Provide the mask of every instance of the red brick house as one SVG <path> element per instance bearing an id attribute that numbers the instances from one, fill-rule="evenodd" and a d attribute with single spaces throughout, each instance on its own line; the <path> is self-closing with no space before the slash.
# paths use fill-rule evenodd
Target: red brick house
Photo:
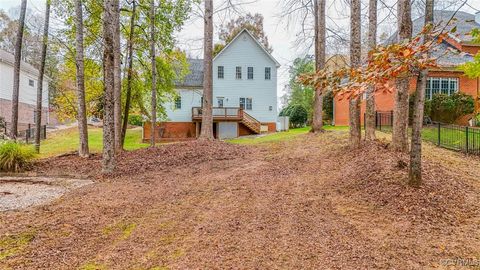
<path id="1" fill-rule="evenodd" d="M 426 93 L 426 99 L 431 99 L 432 95 L 437 93 L 450 94 L 457 92 L 462 92 L 471 95 L 475 100 L 480 100 L 480 78 L 469 78 L 465 76 L 463 72 L 458 69 L 458 66 L 467 62 L 473 61 L 473 56 L 480 51 L 480 44 L 473 44 L 472 37 L 469 33 L 473 29 L 480 28 L 480 12 L 475 15 L 464 12 L 459 12 L 455 15 L 456 20 L 457 31 L 455 35 L 451 34 L 434 50 L 433 55 L 439 57 L 437 61 L 439 68 L 429 70 Z M 388 86 L 392 91 L 379 91 L 376 95 L 376 111 L 392 111 L 394 107 L 394 102 L 395 88 L 393 82 Z M 334 100 L 334 124 L 340 126 L 349 124 L 349 115 L 348 100 L 337 97 Z M 452 11 L 435 11 L 434 16 L 435 22 L 444 22 L 449 20 L 454 12 Z M 424 16 L 413 21 L 413 31 L 414 35 L 419 33 L 423 27 L 424 23 Z M 416 85 L 416 78 L 410 79 L 410 93 L 414 92 Z M 365 102 L 362 102 L 361 109 L 361 122 L 364 122 Z M 466 124 L 468 120 L 472 115 L 458 120 L 459 124 Z M 396 42 L 396 34 L 387 41 L 387 43 L 392 43 Z"/>

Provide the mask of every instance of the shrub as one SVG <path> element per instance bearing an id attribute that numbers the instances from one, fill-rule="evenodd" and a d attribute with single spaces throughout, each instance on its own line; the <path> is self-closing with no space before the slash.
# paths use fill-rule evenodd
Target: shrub
<path id="1" fill-rule="evenodd" d="M 30 165 L 30 161 L 35 157 L 35 153 L 34 149 L 29 146 L 20 144 L 12 141 L 6 141 L 0 144 L 0 171 L 7 172 L 19 172 L 25 169 Z"/>
<path id="2" fill-rule="evenodd" d="M 308 119 L 308 112 L 305 108 L 305 107 L 299 104 L 293 104 L 285 108 L 280 112 L 280 116 L 289 116 L 290 120 L 290 125 L 293 127 L 301 127 L 305 125 Z"/>
<path id="3" fill-rule="evenodd" d="M 143 119 L 141 115 L 129 115 L 128 118 L 128 124 L 131 125 L 138 126 L 142 126 L 143 120 Z"/>
<path id="4" fill-rule="evenodd" d="M 432 120 L 435 121 L 447 123 L 453 123 L 460 117 L 470 114 L 474 112 L 474 101 L 473 97 L 467 94 L 458 92 L 453 94 L 449 96 L 445 94 L 435 94 L 432 99 L 426 102 L 426 114 L 429 115 Z"/>

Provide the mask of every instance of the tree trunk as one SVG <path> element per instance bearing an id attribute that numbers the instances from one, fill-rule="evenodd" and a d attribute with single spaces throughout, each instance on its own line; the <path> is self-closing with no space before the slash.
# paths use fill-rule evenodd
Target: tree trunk
<path id="1" fill-rule="evenodd" d="M 366 112 L 364 122 L 365 120 L 365 136 L 366 140 L 375 140 L 376 137 L 375 132 L 376 119 L 375 116 L 375 85 L 370 85 L 367 90 L 366 97 Z M 369 26 L 368 41 L 369 49 L 372 50 L 376 47 L 377 23 L 377 0 L 369 0 Z"/>
<path id="2" fill-rule="evenodd" d="M 315 66 L 317 71 L 321 70 L 325 68 L 325 56 L 326 34 L 325 11 L 325 0 L 314 0 L 315 16 Z M 312 122 L 312 127 L 311 131 L 315 133 L 323 132 L 323 93 L 324 89 L 317 88 L 315 91 L 314 105 L 314 110 Z"/>
<path id="3" fill-rule="evenodd" d="M 398 151 L 408 151 L 408 136 L 407 132 L 408 128 L 408 120 L 409 108 L 408 104 L 409 90 L 409 75 L 396 79 L 396 85 L 394 113 L 393 119 L 392 142 L 393 148 Z M 411 38 L 412 34 L 411 7 L 410 0 L 399 0 L 398 3 L 397 13 L 398 21 L 398 37 L 399 43 L 403 41 Z"/>
<path id="4" fill-rule="evenodd" d="M 421 132 L 423 125 L 424 112 L 425 92 L 428 73 L 428 69 L 420 70 L 417 80 L 416 90 L 414 104 L 411 144 L 410 158 L 409 181 L 409 185 L 416 187 L 420 186 L 422 182 L 422 168 L 421 164 L 422 160 L 422 143 Z M 426 0 L 425 13 L 425 25 L 433 24 L 434 18 L 434 0 Z M 424 43 L 430 42 L 431 38 L 427 33 L 424 37 Z"/>
<path id="5" fill-rule="evenodd" d="M 152 76 L 151 101 L 151 138 L 150 145 L 155 147 L 156 119 L 157 110 L 156 86 L 156 64 L 155 41 L 155 0 L 151 0 L 150 14 L 151 26 L 151 37 L 150 41 L 151 57 L 151 67 L 152 71 L 151 78 Z"/>
<path id="6" fill-rule="evenodd" d="M 125 140 L 126 133 L 127 129 L 131 98 L 131 86 L 132 82 L 133 64 L 133 42 L 135 26 L 136 5 L 136 1 L 134 0 L 132 2 L 132 14 L 130 22 L 130 30 L 128 42 L 127 48 L 128 47 L 127 57 L 128 57 L 127 79 L 125 103 L 123 122 L 122 129 L 122 140 L 121 142 L 123 147 Z"/>
<path id="7" fill-rule="evenodd" d="M 115 0 L 114 3 L 116 9 L 115 14 L 113 25 L 114 29 L 114 121 L 115 133 L 114 137 L 115 145 L 115 152 L 117 153 L 122 151 L 122 123 L 121 100 L 122 85 L 121 74 L 121 58 L 120 35 L 120 21 L 119 0 Z"/>
<path id="8" fill-rule="evenodd" d="M 77 107 L 78 105 L 77 114 L 77 118 L 79 134 L 79 157 L 89 157 L 88 134 L 87 120 L 85 98 L 84 66 L 84 62 L 83 31 L 83 19 L 82 0 L 75 0 L 76 26 L 76 73 L 77 95 Z"/>
<path id="9" fill-rule="evenodd" d="M 351 29 L 350 52 L 350 60 L 352 68 L 358 68 L 361 63 L 361 9 L 360 0 L 351 0 Z M 360 96 L 356 97 L 352 97 L 349 102 L 349 109 L 350 143 L 352 147 L 359 147 L 361 140 L 360 106 L 361 103 Z"/>
<path id="10" fill-rule="evenodd" d="M 46 6 L 45 15 L 44 28 L 42 44 L 41 56 L 39 73 L 37 89 L 36 111 L 35 120 L 35 149 L 38 154 L 40 151 L 41 129 L 42 109 L 43 82 L 45 67 L 46 55 L 48 40 L 48 35 L 50 12 L 51 0 L 46 0 Z"/>
<path id="11" fill-rule="evenodd" d="M 115 17 L 118 10 L 118 1 L 114 0 L 104 0 L 103 35 L 104 53 L 103 57 L 104 65 L 104 82 L 105 86 L 104 101 L 103 137 L 103 167 L 102 169 L 103 173 L 109 173 L 113 172 L 116 166 L 115 153 L 115 144 L 114 137 L 115 131 L 114 120 L 115 122 L 114 111 L 115 71 L 114 73 L 115 65 L 114 55 L 115 47 L 114 43 L 115 35 Z"/>
<path id="12" fill-rule="evenodd" d="M 14 66 L 14 75 L 13 84 L 12 101 L 12 105 L 11 126 L 10 135 L 12 139 L 16 139 L 18 134 L 18 117 L 19 95 L 20 75 L 21 55 L 23 39 L 23 35 L 25 22 L 25 18 L 27 2 L 26 0 L 22 0 L 20 14 L 19 23 L 17 31 L 16 41 L 15 45 Z"/>
<path id="13" fill-rule="evenodd" d="M 204 23 L 204 70 L 203 91 L 202 124 L 201 129 L 201 133 L 199 139 L 206 140 L 214 140 L 213 131 L 213 118 L 212 114 L 213 86 L 212 58 L 213 56 L 213 22 L 212 18 L 213 14 L 213 0 L 205 0 Z"/>

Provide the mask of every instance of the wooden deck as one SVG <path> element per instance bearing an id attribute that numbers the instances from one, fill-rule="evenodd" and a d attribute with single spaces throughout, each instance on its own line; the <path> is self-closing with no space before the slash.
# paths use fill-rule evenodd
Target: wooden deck
<path id="1" fill-rule="evenodd" d="M 239 122 L 243 124 L 248 128 L 259 135 L 261 127 L 261 123 L 253 117 L 247 113 L 240 107 L 213 107 L 212 111 L 213 117 L 214 122 L 226 121 L 230 121 Z M 192 119 L 194 122 L 198 122 L 202 121 L 202 107 L 192 107 Z"/>

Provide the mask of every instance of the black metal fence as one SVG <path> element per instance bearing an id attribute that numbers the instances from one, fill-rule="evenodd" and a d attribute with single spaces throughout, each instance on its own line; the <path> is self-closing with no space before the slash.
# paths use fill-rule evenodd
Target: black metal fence
<path id="1" fill-rule="evenodd" d="M 440 147 L 463 152 L 469 154 L 480 155 L 480 128 L 476 127 L 463 126 L 450 124 L 447 124 L 435 122 L 436 123 L 425 123 L 422 132 L 422 139 L 433 143 Z M 378 111 L 376 114 L 376 129 L 383 131 L 389 132 L 392 130 L 393 122 L 393 112 L 391 111 L 384 112 Z"/>
<path id="2" fill-rule="evenodd" d="M 17 140 L 23 141 L 26 143 L 34 143 L 35 139 L 35 129 L 36 129 L 34 124 L 19 124 L 18 129 Z M 8 134 L 10 125 L 10 123 L 6 123 L 6 125 L 4 126 L 0 136 L 0 139 L 4 139 L 5 135 L 3 134 Z M 46 125 L 42 125 L 40 131 L 40 135 L 41 139 L 46 139 L 47 131 L 46 132 L 47 127 Z"/>

